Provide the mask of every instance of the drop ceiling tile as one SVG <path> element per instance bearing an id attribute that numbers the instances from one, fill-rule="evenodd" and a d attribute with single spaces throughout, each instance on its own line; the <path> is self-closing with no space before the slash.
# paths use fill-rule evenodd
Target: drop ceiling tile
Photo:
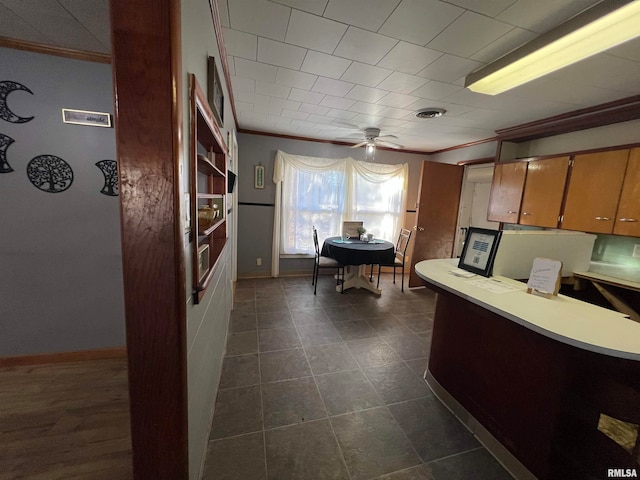
<path id="1" fill-rule="evenodd" d="M 605 54 L 598 54 L 553 73 L 549 77 L 559 79 L 569 84 L 579 84 L 605 88 L 611 88 L 611 78 L 612 72 L 615 72 L 616 90 L 622 92 L 637 93 L 640 82 L 640 64 L 626 59 Z"/>
<path id="2" fill-rule="evenodd" d="M 600 0 L 543 0 L 529 1 L 519 0 L 512 5 L 496 17 L 496 19 L 539 33 L 547 31 L 582 11 L 584 9 L 597 3 Z"/>
<path id="3" fill-rule="evenodd" d="M 317 76 L 306 73 L 288 69 L 278 68 L 276 78 L 276 83 L 300 89 L 307 90 L 311 89 L 317 78 Z"/>
<path id="4" fill-rule="evenodd" d="M 44 34 L 34 28 L 4 5 L 0 4 L 0 36 L 45 44 L 51 43 L 51 39 L 47 38 Z"/>
<path id="5" fill-rule="evenodd" d="M 285 99 L 288 99 L 291 88 L 284 86 L 271 83 L 261 82 L 256 82 L 255 91 L 257 93 Z"/>
<path id="6" fill-rule="evenodd" d="M 302 112 L 319 115 L 326 115 L 326 113 L 330 111 L 330 108 L 326 107 L 322 107 L 318 105 L 309 104 L 303 103 L 298 110 Z"/>
<path id="7" fill-rule="evenodd" d="M 331 117 L 344 120 L 350 120 L 355 117 L 358 113 L 339 109 L 331 109 L 326 115 L 327 117 Z"/>
<path id="8" fill-rule="evenodd" d="M 330 0 L 324 13 L 324 16 L 338 21 L 372 31 L 377 31 L 401 1 L 399 0 Z"/>
<path id="9" fill-rule="evenodd" d="M 332 108 L 342 109 L 345 110 L 350 108 L 355 102 L 355 100 L 348 99 L 341 97 L 337 97 L 329 95 L 326 95 L 320 103 L 320 105 Z"/>
<path id="10" fill-rule="evenodd" d="M 294 111 L 285 109 L 281 112 L 283 117 L 297 120 L 306 120 L 309 116 L 309 114 L 304 112 L 296 111 Z"/>
<path id="11" fill-rule="evenodd" d="M 394 119 L 390 119 L 374 115 L 360 114 L 352 119 L 352 122 L 356 122 L 360 125 L 369 126 L 377 126 L 382 129 L 383 127 L 390 128 L 394 127 L 398 127 L 404 124 L 405 122 L 400 120 Z M 389 134 L 388 130 L 382 130 L 381 135 Z"/>
<path id="12" fill-rule="evenodd" d="M 264 0 L 229 0 L 228 4 L 229 8 L 230 28 L 280 41 L 284 42 L 291 9 L 287 7 Z"/>
<path id="13" fill-rule="evenodd" d="M 241 102 L 251 103 L 252 104 L 255 102 L 256 98 L 255 99 L 256 94 L 252 92 L 248 92 L 244 91 L 246 92 L 241 92 L 235 93 L 235 99 L 236 99 Z"/>
<path id="14" fill-rule="evenodd" d="M 371 115 L 374 115 L 386 108 L 386 107 L 376 104 L 359 101 L 352 105 L 349 110 L 359 113 Z"/>
<path id="15" fill-rule="evenodd" d="M 343 80 L 348 81 L 362 85 L 373 87 L 377 85 L 392 73 L 392 71 L 387 69 L 377 67 L 357 62 L 352 62 L 348 69 L 346 71 L 340 78 Z"/>
<path id="16" fill-rule="evenodd" d="M 357 85 L 345 95 L 347 99 L 348 98 L 365 102 L 374 103 L 383 97 L 389 92 L 377 89 L 359 85 Z"/>
<path id="17" fill-rule="evenodd" d="M 332 79 L 324 77 L 318 77 L 311 91 L 337 96 L 344 96 L 355 86 L 351 83 Z"/>
<path id="18" fill-rule="evenodd" d="M 258 61 L 265 63 L 295 70 L 299 69 L 305 57 L 306 49 L 271 40 L 259 36 L 258 43 Z"/>
<path id="19" fill-rule="evenodd" d="M 255 93 L 255 80 L 247 78 L 238 77 L 236 76 L 232 76 L 231 79 L 233 91 L 235 93 L 244 93 L 242 92 Z"/>
<path id="20" fill-rule="evenodd" d="M 259 105 L 254 105 L 254 112 L 263 114 L 268 115 L 280 116 L 282 111 L 282 108 L 276 107 L 278 106 L 266 105 L 267 106 Z"/>
<path id="21" fill-rule="evenodd" d="M 386 107 L 381 111 L 377 115 L 388 118 L 394 118 L 399 119 L 407 117 L 412 115 L 412 111 L 410 110 L 390 107 Z"/>
<path id="22" fill-rule="evenodd" d="M 254 108 L 256 106 L 264 108 L 268 107 L 270 103 L 270 97 L 266 95 L 258 94 L 254 94 Z"/>
<path id="23" fill-rule="evenodd" d="M 230 24 L 229 23 L 229 15 L 227 1 L 225 0 L 216 0 L 220 21 L 221 26 L 225 28 L 229 28 Z"/>
<path id="24" fill-rule="evenodd" d="M 223 28 L 223 36 L 225 45 L 226 53 L 232 56 L 239 57 L 255 61 L 257 58 L 257 40 L 259 38 L 255 35 L 226 28 Z"/>
<path id="25" fill-rule="evenodd" d="M 479 67 L 482 63 L 447 54 L 446 53 L 417 74 L 419 76 L 433 80 L 437 80 L 445 82 L 452 82 L 460 78 L 465 76 Z"/>
<path id="26" fill-rule="evenodd" d="M 351 64 L 351 61 L 314 51 L 309 50 L 305 58 L 301 68 L 302 71 L 336 79 L 340 78 Z"/>
<path id="27" fill-rule="evenodd" d="M 377 102 L 378 104 L 387 106 L 391 107 L 402 108 L 407 106 L 420 99 L 417 97 L 396 93 L 389 93 L 384 97 Z"/>
<path id="28" fill-rule="evenodd" d="M 627 42 L 611 49 L 606 52 L 609 56 L 610 55 L 635 61 L 640 63 L 640 37 L 635 39 Z"/>
<path id="29" fill-rule="evenodd" d="M 278 67 L 240 58 L 235 58 L 236 75 L 240 77 L 248 78 L 260 81 L 275 83 L 277 68 Z"/>
<path id="30" fill-rule="evenodd" d="M 541 99 L 575 104 L 577 109 L 580 106 L 588 106 L 592 104 L 594 98 L 598 98 L 599 103 L 606 101 L 613 100 L 620 97 L 620 92 L 598 87 L 594 87 L 577 83 L 573 83 L 563 82 L 555 78 L 547 76 L 509 90 L 508 95 L 529 98 L 534 101 Z"/>
<path id="31" fill-rule="evenodd" d="M 411 92 L 412 95 L 426 99 L 431 99 L 438 100 L 446 97 L 462 89 L 462 87 L 457 86 L 446 83 L 435 81 L 431 81 L 423 86 Z"/>
<path id="32" fill-rule="evenodd" d="M 235 69 L 234 57 L 227 55 L 227 64 L 229 71 L 229 75 L 231 76 L 236 76 Z"/>
<path id="33" fill-rule="evenodd" d="M 110 22 L 103 20 L 109 18 L 109 2 L 102 0 L 58 0 L 58 2 L 86 29 L 104 46 L 108 52 L 110 49 L 110 41 L 111 35 Z"/>
<path id="34" fill-rule="evenodd" d="M 315 114 L 310 114 L 307 118 L 308 121 L 313 122 L 319 124 L 330 124 L 336 119 L 329 117 L 327 117 Z"/>
<path id="35" fill-rule="evenodd" d="M 241 115 L 245 113 L 252 113 L 253 111 L 253 103 L 249 102 L 236 101 L 235 103 L 236 111 L 239 115 Z"/>
<path id="36" fill-rule="evenodd" d="M 281 109 L 294 110 L 294 111 L 298 110 L 301 105 L 301 102 L 294 101 L 286 99 L 274 97 L 272 96 L 270 99 L 270 105 Z"/>
<path id="37" fill-rule="evenodd" d="M 476 52 L 468 58 L 470 59 L 486 63 L 492 62 L 509 52 L 525 44 L 534 39 L 537 35 L 533 32 L 516 27 L 515 27 L 504 35 L 485 47 Z"/>
<path id="38" fill-rule="evenodd" d="M 295 45 L 327 53 L 332 53 L 335 49 L 347 29 L 346 25 L 293 9 L 286 34 L 286 42 Z"/>
<path id="39" fill-rule="evenodd" d="M 397 72 L 395 72 L 388 77 L 376 87 L 398 93 L 407 94 L 412 92 L 429 81 L 424 78 Z"/>
<path id="40" fill-rule="evenodd" d="M 518 0 L 484 0 L 480 1 L 476 0 L 448 0 L 448 3 L 489 16 L 490 17 L 495 17 L 501 13 Z"/>
<path id="41" fill-rule="evenodd" d="M 403 0 L 393 13 L 380 29 L 379 33 L 402 40 L 424 46 L 435 37 L 448 25 L 465 11 L 461 8 L 436 0 Z"/>
<path id="42" fill-rule="evenodd" d="M 326 7 L 328 0 L 271 0 L 273 2 L 288 6 L 296 9 L 301 10 L 318 15 L 322 15 Z"/>
<path id="43" fill-rule="evenodd" d="M 305 103 L 314 104 L 319 104 L 325 96 L 325 95 L 321 93 L 312 92 L 293 88 L 289 96 L 289 99 Z"/>
<path id="44" fill-rule="evenodd" d="M 512 29 L 512 26 L 502 22 L 494 20 L 482 15 L 472 12 L 465 12 L 429 43 L 427 47 L 437 50 L 466 58 L 490 44 Z"/>
<path id="45" fill-rule="evenodd" d="M 396 39 L 374 33 L 354 27 L 349 27 L 347 31 L 334 51 L 334 55 L 375 65 L 398 43 Z"/>
<path id="46" fill-rule="evenodd" d="M 434 61 L 443 54 L 440 52 L 406 42 L 399 42 L 377 65 L 381 67 L 387 68 L 409 74 L 415 74 Z"/>

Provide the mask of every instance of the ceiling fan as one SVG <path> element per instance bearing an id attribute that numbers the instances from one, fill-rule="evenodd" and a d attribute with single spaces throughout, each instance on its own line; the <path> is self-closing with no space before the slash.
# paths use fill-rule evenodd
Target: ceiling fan
<path id="1" fill-rule="evenodd" d="M 366 151 L 367 155 L 374 153 L 376 146 L 383 146 L 398 149 L 404 148 L 402 145 L 386 140 L 399 138 L 394 135 L 388 135 L 380 136 L 380 128 L 370 127 L 362 129 L 362 134 L 358 134 L 357 136 L 363 135 L 365 140 L 350 147 L 352 148 L 358 148 L 366 145 Z M 356 135 L 355 133 L 352 137 L 340 138 L 344 140 L 352 140 Z"/>

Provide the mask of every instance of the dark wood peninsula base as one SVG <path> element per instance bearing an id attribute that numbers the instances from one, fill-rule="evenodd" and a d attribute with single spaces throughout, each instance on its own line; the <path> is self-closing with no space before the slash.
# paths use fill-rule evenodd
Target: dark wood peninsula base
<path id="1" fill-rule="evenodd" d="M 425 378 L 436 394 L 517 478 L 560 479 L 605 479 L 610 477 L 609 469 L 623 469 L 623 473 L 640 476 L 637 439 L 627 450 L 597 428 L 602 414 L 637 426 L 640 422 L 640 363 L 631 352 L 628 358 L 593 351 L 574 345 L 521 324 L 485 305 L 476 303 L 466 294 L 459 295 L 438 281 L 421 275 L 426 286 L 438 293 L 430 357 Z M 500 295 L 519 295 L 515 292 Z"/>

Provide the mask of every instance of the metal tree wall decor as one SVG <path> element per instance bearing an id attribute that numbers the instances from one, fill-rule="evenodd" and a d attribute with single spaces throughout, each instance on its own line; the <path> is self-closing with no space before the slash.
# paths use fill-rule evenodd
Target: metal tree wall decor
<path id="1" fill-rule="evenodd" d="M 53 155 L 41 155 L 32 159 L 27 166 L 27 175 L 32 184 L 41 190 L 50 193 L 59 193 L 68 189 L 73 181 L 73 171 L 70 166 L 65 160 Z"/>
<path id="2" fill-rule="evenodd" d="M 100 169 L 104 176 L 105 183 L 101 191 L 102 194 L 110 196 L 118 196 L 119 190 L 117 166 L 117 162 L 113 160 L 102 160 L 94 164 Z"/>
<path id="3" fill-rule="evenodd" d="M 13 171 L 13 169 L 8 162 L 6 157 L 7 153 L 6 153 L 9 146 L 14 143 L 14 139 L 4 134 L 0 134 L 0 173 L 8 173 Z"/>
<path id="4" fill-rule="evenodd" d="M 27 87 L 17 82 L 9 81 L 0 81 L 0 118 L 11 123 L 24 123 L 33 119 L 35 117 L 21 117 L 12 112 L 7 105 L 7 98 L 10 93 L 17 90 L 21 90 L 33 94 Z"/>

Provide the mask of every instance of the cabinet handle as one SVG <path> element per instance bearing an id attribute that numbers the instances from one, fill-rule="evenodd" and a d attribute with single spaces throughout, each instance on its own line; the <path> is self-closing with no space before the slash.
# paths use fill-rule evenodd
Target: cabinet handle
<path id="1" fill-rule="evenodd" d="M 532 215 L 532 213 L 530 212 L 524 212 L 521 214 L 525 216 L 528 215 Z"/>
<path id="2" fill-rule="evenodd" d="M 619 221 L 622 222 L 637 222 L 638 220 L 639 219 L 631 218 L 620 218 Z"/>
<path id="3" fill-rule="evenodd" d="M 514 214 L 518 212 L 516 211 L 514 211 L 510 210 L 506 212 L 509 214 Z"/>
<path id="4" fill-rule="evenodd" d="M 595 216 L 595 220 L 602 221 L 608 221 L 612 219 L 609 217 L 605 217 L 597 216 L 596 218 Z"/>
<path id="5" fill-rule="evenodd" d="M 423 231 L 425 230 L 424 227 L 417 226 L 413 226 L 413 229 L 416 231 Z"/>

